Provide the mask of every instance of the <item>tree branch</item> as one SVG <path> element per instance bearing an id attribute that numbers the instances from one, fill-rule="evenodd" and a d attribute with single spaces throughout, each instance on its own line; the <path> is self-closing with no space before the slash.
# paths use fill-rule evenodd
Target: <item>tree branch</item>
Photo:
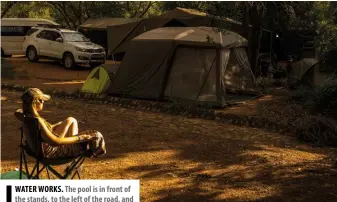
<path id="1" fill-rule="evenodd" d="M 5 16 L 8 11 L 17 3 L 19 2 L 16 1 L 10 1 L 12 2 L 7 2 L 8 4 L 6 8 L 2 11 L 1 12 L 1 19 Z"/>
<path id="2" fill-rule="evenodd" d="M 144 10 L 138 17 L 141 18 L 147 13 L 149 9 L 152 5 L 152 2 L 149 2 L 147 6 Z"/>
<path id="3" fill-rule="evenodd" d="M 80 1 L 78 2 L 69 2 L 69 8 L 70 6 L 73 11 L 73 13 L 77 19 L 78 23 L 79 26 L 82 22 L 82 2 Z M 74 24 L 73 22 L 74 26 L 78 27 L 77 26 L 76 20 Z M 74 6 L 74 3 L 80 3 L 76 6 Z"/>
<path id="4" fill-rule="evenodd" d="M 133 15 L 132 14 L 130 18 L 135 18 L 137 16 L 138 12 L 140 9 L 142 5 L 142 2 L 139 2 L 139 4 L 138 8 L 137 8 L 135 13 Z"/>
<path id="5" fill-rule="evenodd" d="M 60 6 L 57 2 L 48 2 L 51 6 L 52 4 L 52 8 L 56 9 L 63 17 L 67 25 L 67 26 L 71 28 L 72 27 L 68 18 L 66 14 L 63 12 L 62 8 L 61 4 Z"/>

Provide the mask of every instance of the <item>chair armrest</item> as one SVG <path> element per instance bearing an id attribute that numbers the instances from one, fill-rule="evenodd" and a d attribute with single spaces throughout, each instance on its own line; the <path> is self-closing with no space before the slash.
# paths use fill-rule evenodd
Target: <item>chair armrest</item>
<path id="1" fill-rule="evenodd" d="M 24 121 L 24 115 L 22 110 L 20 109 L 18 109 L 14 114 L 17 119 L 21 122 L 23 123 Z"/>

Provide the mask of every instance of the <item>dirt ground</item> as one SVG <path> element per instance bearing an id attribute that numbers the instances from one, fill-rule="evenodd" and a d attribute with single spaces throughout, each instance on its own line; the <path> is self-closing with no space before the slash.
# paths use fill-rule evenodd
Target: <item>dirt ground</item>
<path id="1" fill-rule="evenodd" d="M 38 63 L 33 63 L 29 62 L 27 58 L 22 56 L 14 56 L 14 57 L 1 60 L 1 78 L 3 82 L 20 85 L 27 85 L 34 86 L 39 88 L 48 89 L 62 89 L 68 91 L 73 91 L 81 88 L 86 78 L 91 70 L 88 66 L 80 66 L 73 70 L 68 70 L 64 68 L 58 61 L 53 61 L 45 59 L 40 59 Z M 115 63 L 109 59 L 105 64 L 110 64 Z"/>
<path id="2" fill-rule="evenodd" d="M 89 159 L 85 161 L 82 177 L 86 179 L 140 179 L 141 185 L 141 201 L 149 202 L 174 201 L 285 201 L 337 201 L 337 168 L 335 164 L 337 155 L 337 149 L 329 148 L 312 147 L 291 137 L 254 128 L 242 127 L 205 120 L 121 108 L 114 105 L 102 105 L 90 104 L 80 100 L 69 100 L 58 98 L 54 98 L 46 104 L 42 115 L 51 122 L 56 122 L 71 116 L 78 119 L 80 130 L 91 129 L 97 129 L 104 135 L 107 146 L 107 153 L 104 157 L 97 159 Z M 20 98 L 21 93 L 5 90 L 1 90 L 1 172 L 12 170 L 19 166 L 19 151 L 18 147 L 20 135 L 18 128 L 19 124 L 13 115 L 14 111 L 21 107 Z M 67 80 L 79 80 L 86 77 L 84 70 L 73 71 L 63 70 L 61 66 L 48 71 L 48 76 L 61 72 L 69 72 Z M 31 72 L 27 69 L 22 69 L 30 75 L 34 74 L 38 77 L 46 76 L 42 72 Z M 17 77 L 10 82 L 23 82 L 21 78 Z M 36 80 L 28 76 L 29 81 Z"/>

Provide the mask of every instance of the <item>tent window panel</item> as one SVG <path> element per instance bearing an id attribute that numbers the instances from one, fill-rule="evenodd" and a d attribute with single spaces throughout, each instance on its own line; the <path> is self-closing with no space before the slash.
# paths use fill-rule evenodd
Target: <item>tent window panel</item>
<path id="1" fill-rule="evenodd" d="M 166 90 L 166 96 L 174 98 L 186 99 L 193 100 L 198 100 L 198 96 L 206 97 L 210 94 L 216 95 L 212 92 L 214 87 L 214 92 L 216 91 L 216 83 L 215 78 L 212 82 L 206 80 L 207 75 L 211 76 L 214 74 L 212 70 L 210 73 L 211 65 L 214 60 L 217 52 L 213 49 L 208 49 L 188 48 L 182 47 L 177 49 L 175 55 L 171 70 L 169 79 L 168 84 Z M 202 90 L 202 86 L 204 86 Z"/>
<path id="2" fill-rule="evenodd" d="M 246 54 L 245 49 L 242 48 L 242 49 L 237 52 L 235 48 L 231 53 L 229 57 L 228 63 L 224 73 L 223 74 L 223 80 L 225 85 L 226 91 L 232 92 L 236 92 L 251 91 L 254 89 L 254 77 L 250 68 L 247 55 Z"/>
<path id="3" fill-rule="evenodd" d="M 224 74 L 226 70 L 226 68 L 228 64 L 230 53 L 230 49 L 222 49 L 220 54 L 221 60 L 222 65 L 221 63 L 220 75 L 224 75 Z M 226 91 L 225 89 L 226 85 L 225 87 L 225 82 L 223 78 L 221 78 L 221 83 L 222 95 L 220 96 L 224 96 Z"/>
<path id="4" fill-rule="evenodd" d="M 212 57 L 208 57 L 206 61 L 205 62 L 205 67 L 207 67 L 207 69 L 205 69 L 205 74 L 203 79 L 204 84 L 203 84 L 201 92 L 198 97 L 198 101 L 203 102 L 217 102 L 216 85 L 216 63 L 217 65 L 216 58 L 216 51 L 214 50 L 213 54 L 212 52 Z"/>

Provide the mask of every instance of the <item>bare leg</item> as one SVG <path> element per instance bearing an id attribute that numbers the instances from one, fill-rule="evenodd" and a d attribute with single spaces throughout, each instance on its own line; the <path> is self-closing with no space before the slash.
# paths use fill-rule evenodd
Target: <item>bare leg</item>
<path id="1" fill-rule="evenodd" d="M 60 138 L 61 137 L 68 137 L 73 136 L 77 134 L 78 134 L 78 124 L 76 119 L 72 117 L 69 117 L 65 120 L 59 125 L 54 129 L 54 132 L 58 134 Z"/>

